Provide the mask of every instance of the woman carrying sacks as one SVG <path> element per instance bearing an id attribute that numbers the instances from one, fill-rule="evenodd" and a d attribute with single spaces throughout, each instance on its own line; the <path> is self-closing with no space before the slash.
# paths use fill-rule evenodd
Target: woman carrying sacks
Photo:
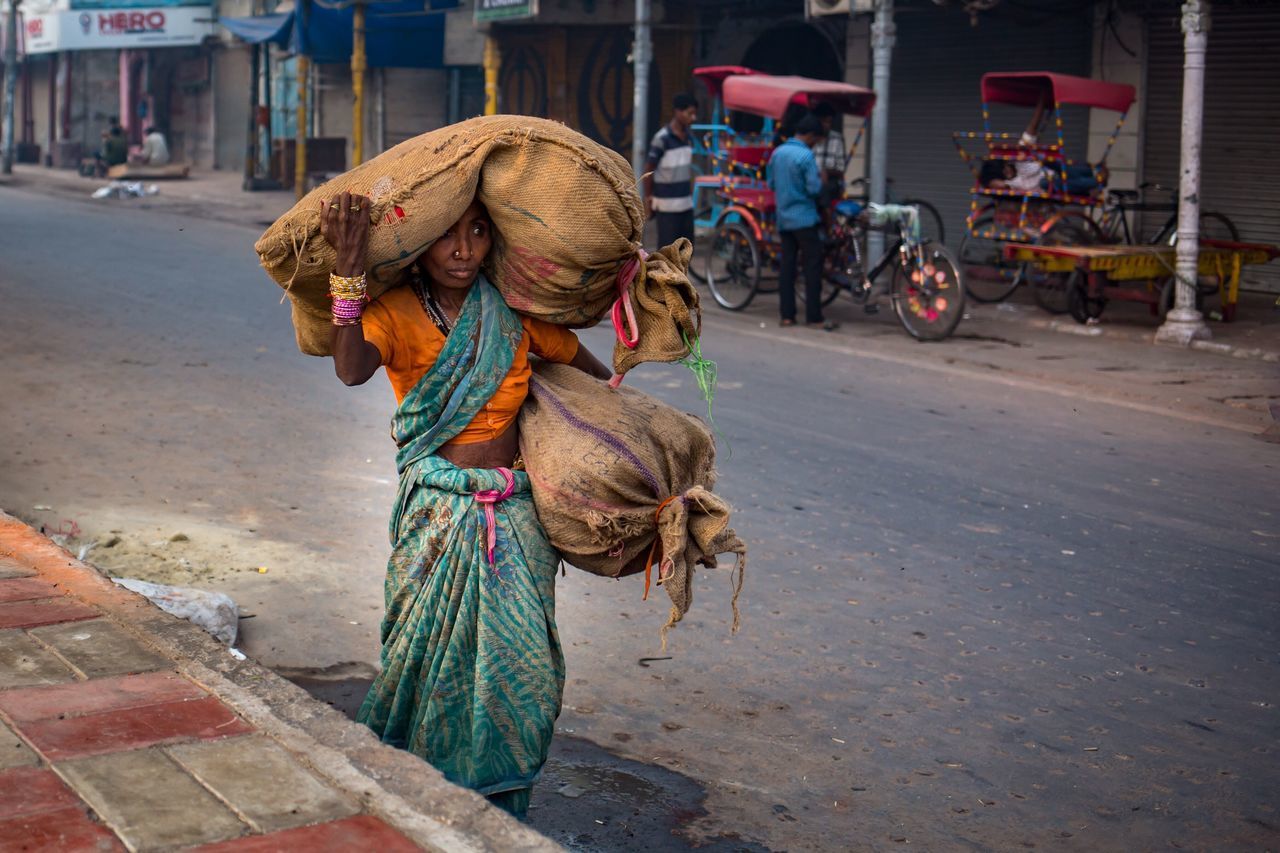
<path id="1" fill-rule="evenodd" d="M 456 223 L 415 260 L 408 286 L 394 288 L 369 304 L 365 295 L 364 261 L 370 226 L 368 199 L 344 193 L 322 206 L 321 232 L 338 253 L 331 281 L 334 370 L 346 385 L 359 385 L 384 366 L 399 404 L 392 423 L 400 482 L 389 529 L 393 550 L 387 569 L 380 672 L 357 716 L 384 741 L 424 757 L 454 782 L 471 788 L 518 817 L 525 817 L 532 787 L 547 756 L 563 690 L 564 664 L 554 619 L 554 581 L 559 560 L 535 514 L 528 477 L 519 464 L 516 416 L 529 388 L 529 352 L 607 380 L 612 373 L 566 329 L 515 314 L 480 270 L 494 242 L 493 226 L 483 206 L 474 200 Z"/>

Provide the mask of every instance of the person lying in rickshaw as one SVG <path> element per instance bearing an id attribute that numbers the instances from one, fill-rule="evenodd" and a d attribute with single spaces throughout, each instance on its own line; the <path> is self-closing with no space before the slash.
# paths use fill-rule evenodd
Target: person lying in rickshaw
<path id="1" fill-rule="evenodd" d="M 1037 194 L 1047 190 L 1070 195 L 1088 195 L 1100 186 L 1105 186 L 1108 174 L 1105 164 L 1098 165 L 1065 163 L 1050 166 L 1034 155 L 1017 160 L 991 159 L 982 162 L 979 173 L 979 184 L 985 187 L 1028 194 Z M 1027 128 L 1020 137 L 1019 146 L 1025 149 L 1033 149 L 1037 146 L 1040 129 L 1045 116 L 1047 101 L 1042 93 Z"/>

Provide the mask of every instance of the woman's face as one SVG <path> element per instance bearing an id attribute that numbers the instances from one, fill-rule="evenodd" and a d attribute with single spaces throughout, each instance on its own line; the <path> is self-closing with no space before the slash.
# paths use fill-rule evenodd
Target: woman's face
<path id="1" fill-rule="evenodd" d="M 470 286 L 493 245 L 492 226 L 486 210 L 479 202 L 473 201 L 457 222 L 428 248 L 419 259 L 419 266 L 432 282 L 442 287 L 464 289 Z"/>

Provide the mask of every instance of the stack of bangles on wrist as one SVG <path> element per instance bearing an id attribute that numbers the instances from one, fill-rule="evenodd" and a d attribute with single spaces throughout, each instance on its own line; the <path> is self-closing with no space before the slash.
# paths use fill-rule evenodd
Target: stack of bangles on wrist
<path id="1" fill-rule="evenodd" d="M 364 274 L 350 277 L 330 273 L 330 295 L 332 302 L 332 321 L 334 325 L 341 326 L 355 325 L 361 321 L 362 312 L 367 301 L 366 278 Z"/>

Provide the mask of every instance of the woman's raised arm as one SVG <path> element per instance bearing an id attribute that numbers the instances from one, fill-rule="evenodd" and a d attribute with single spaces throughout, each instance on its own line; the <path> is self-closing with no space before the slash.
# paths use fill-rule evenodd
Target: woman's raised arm
<path id="1" fill-rule="evenodd" d="M 339 379 L 349 386 L 363 384 L 377 371 L 382 359 L 377 347 L 365 340 L 360 314 L 366 301 L 364 261 L 370 227 L 369 200 L 365 197 L 344 192 L 330 201 L 321 203 L 321 234 L 334 248 L 337 254 L 337 262 L 331 278 L 331 294 L 334 298 L 334 322 L 331 339 L 335 371 Z"/>

